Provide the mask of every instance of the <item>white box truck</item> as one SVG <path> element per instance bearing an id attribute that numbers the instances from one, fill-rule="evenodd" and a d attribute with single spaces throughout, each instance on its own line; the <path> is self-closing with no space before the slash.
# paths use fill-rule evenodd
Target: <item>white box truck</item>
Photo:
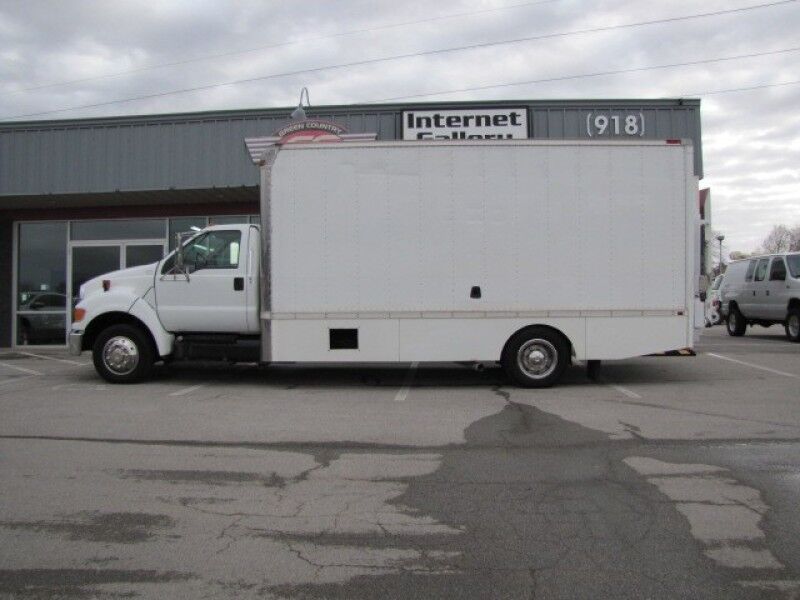
<path id="1" fill-rule="evenodd" d="M 692 145 L 685 141 L 523 141 L 366 142 L 293 144 L 271 149 L 261 167 L 261 225 L 217 225 L 198 232 L 158 264 L 114 272 L 86 282 L 81 288 L 69 338 L 73 353 L 91 350 L 98 373 L 111 382 L 138 381 L 147 376 L 156 360 L 217 359 L 271 363 L 500 362 L 516 384 L 538 387 L 554 384 L 571 362 L 621 359 L 692 346 L 699 229 L 697 212 L 698 182 L 693 173 Z"/>

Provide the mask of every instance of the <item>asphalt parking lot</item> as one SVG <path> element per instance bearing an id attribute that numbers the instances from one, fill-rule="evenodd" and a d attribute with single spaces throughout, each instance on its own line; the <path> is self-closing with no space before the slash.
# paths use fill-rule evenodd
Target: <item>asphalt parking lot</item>
<path id="1" fill-rule="evenodd" d="M 497 368 L 478 372 L 462 366 L 271 367 L 176 364 L 159 369 L 152 383 L 114 387 L 97 378 L 87 354 L 77 358 L 62 352 L 0 352 L 0 598 L 800 598 L 800 345 L 788 343 L 779 327 L 750 329 L 744 338 L 729 338 L 721 326 L 703 331 L 697 357 L 649 357 L 604 364 L 601 382 L 588 381 L 581 366 L 572 366 L 560 387 L 527 391 L 510 386 Z"/>

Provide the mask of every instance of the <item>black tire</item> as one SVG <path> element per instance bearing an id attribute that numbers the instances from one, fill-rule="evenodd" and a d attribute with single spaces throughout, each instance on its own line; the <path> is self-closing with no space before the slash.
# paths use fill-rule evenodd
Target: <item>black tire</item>
<path id="1" fill-rule="evenodd" d="M 519 386 L 533 388 L 550 387 L 560 379 L 569 362 L 570 354 L 570 345 L 567 339 L 560 333 L 547 327 L 539 326 L 531 326 L 514 334 L 507 343 L 502 356 L 501 362 L 508 376 Z"/>
<path id="2" fill-rule="evenodd" d="M 100 332 L 93 345 L 93 362 L 98 373 L 106 380 L 112 383 L 133 383 L 141 381 L 149 377 L 153 367 L 155 353 L 150 340 L 146 333 L 139 327 L 127 324 L 118 324 L 109 327 Z"/>
<path id="3" fill-rule="evenodd" d="M 788 312 L 785 327 L 787 337 L 791 342 L 800 343 L 800 308 L 791 308 Z"/>
<path id="4" fill-rule="evenodd" d="M 726 320 L 726 328 L 729 335 L 738 337 L 744 335 L 747 323 L 744 317 L 735 305 L 730 308 L 728 316 Z"/>

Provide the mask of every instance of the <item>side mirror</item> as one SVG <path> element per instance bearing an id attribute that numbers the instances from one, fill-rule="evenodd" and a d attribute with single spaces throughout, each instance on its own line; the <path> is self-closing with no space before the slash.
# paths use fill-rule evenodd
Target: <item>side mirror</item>
<path id="1" fill-rule="evenodd" d="M 184 258 L 182 242 L 180 233 L 175 234 L 176 242 L 176 247 L 175 260 L 174 264 L 177 271 L 180 272 L 185 272 L 184 265 Z"/>
<path id="2" fill-rule="evenodd" d="M 705 291 L 701 291 L 699 294 L 699 298 L 701 302 L 705 302 L 707 298 L 707 294 Z"/>
<path id="3" fill-rule="evenodd" d="M 186 280 L 189 281 L 189 272 L 186 267 L 183 241 L 187 235 L 186 233 L 177 233 L 175 236 L 175 251 L 171 258 L 164 261 L 162 269 L 162 281 L 167 276 L 171 276 L 175 278 L 179 275 L 185 276 Z M 167 271 L 167 265 L 169 265 L 169 269 Z"/>

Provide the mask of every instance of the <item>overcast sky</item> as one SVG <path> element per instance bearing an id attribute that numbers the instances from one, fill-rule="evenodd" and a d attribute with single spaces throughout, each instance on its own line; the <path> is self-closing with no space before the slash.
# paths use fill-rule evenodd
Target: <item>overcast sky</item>
<path id="1" fill-rule="evenodd" d="M 714 228 L 726 235 L 725 250 L 753 250 L 774 224 L 800 224 L 800 84 L 713 95 L 704 92 L 800 81 L 800 1 L 740 13 L 524 42 L 302 74 L 32 117 L 42 119 L 296 105 L 300 87 L 309 86 L 312 105 L 362 102 L 433 92 L 420 100 L 701 97 L 705 176 L 700 186 L 712 188 Z M 557 0 L 538 2 L 520 0 L 346 1 L 307 0 L 292 2 L 155 1 L 0 1 L 0 119 L 373 58 L 718 11 L 763 4 L 770 0 L 639 1 L 619 0 Z M 798 51 L 691 66 L 453 93 L 448 90 L 793 49 Z"/>

